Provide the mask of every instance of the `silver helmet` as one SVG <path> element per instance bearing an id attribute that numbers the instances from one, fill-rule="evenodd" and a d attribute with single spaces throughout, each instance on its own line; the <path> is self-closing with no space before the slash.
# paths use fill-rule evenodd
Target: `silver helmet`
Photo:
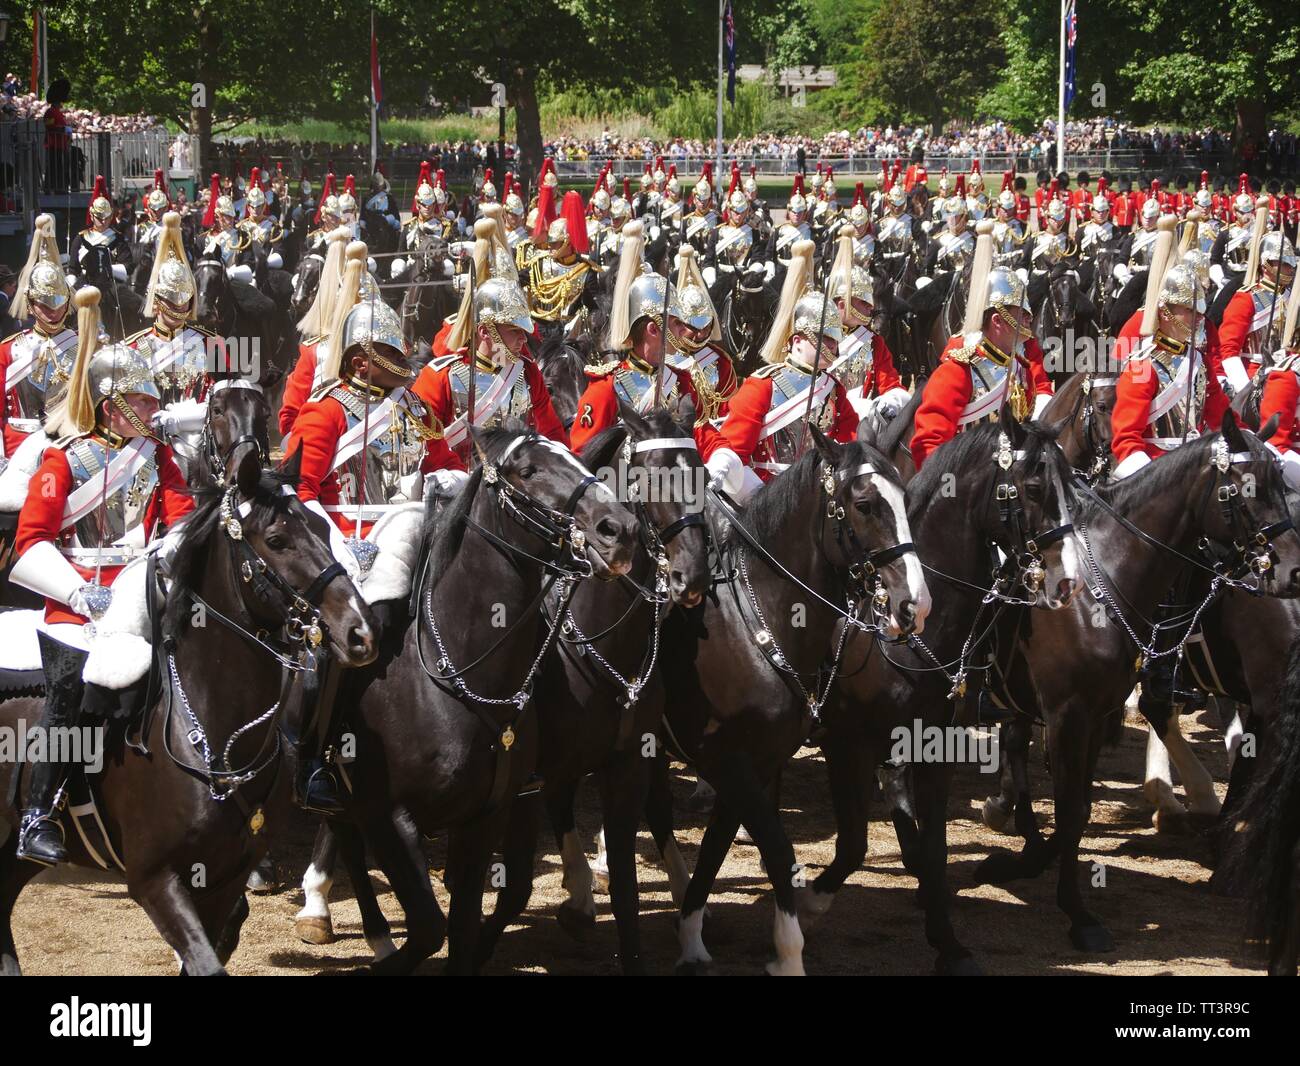
<path id="1" fill-rule="evenodd" d="M 516 282 L 508 278 L 493 277 L 485 281 L 475 289 L 473 311 L 476 322 L 494 327 L 513 326 L 531 334 L 534 329 L 523 290 Z"/>
<path id="2" fill-rule="evenodd" d="M 152 372 L 150 360 L 144 353 L 121 342 L 103 346 L 93 353 L 87 368 L 86 378 L 94 405 L 98 407 L 101 401 L 115 397 L 122 398 L 131 395 L 145 395 L 161 401 L 161 395 Z"/>
<path id="3" fill-rule="evenodd" d="M 1003 308 L 1015 308 L 1030 312 L 1025 284 L 1017 273 L 1004 267 L 997 267 L 989 272 L 987 295 L 985 302 L 985 310 L 995 310 Z"/>
<path id="4" fill-rule="evenodd" d="M 1296 250 L 1293 244 L 1278 230 L 1264 234 L 1260 247 L 1259 257 L 1260 263 L 1275 263 L 1279 262 L 1285 267 L 1289 267 L 1294 270 L 1297 264 Z"/>
<path id="5" fill-rule="evenodd" d="M 28 301 L 38 303 L 53 310 L 65 309 L 72 295 L 63 270 L 60 265 L 48 259 L 42 259 L 32 270 L 28 279 L 26 292 Z"/>
<path id="6" fill-rule="evenodd" d="M 404 360 L 408 355 L 399 314 L 379 299 L 361 301 L 349 311 L 343 325 L 340 352 L 346 356 L 350 349 L 360 345 L 368 351 L 375 346 L 382 345 L 392 349 Z"/>
<path id="7" fill-rule="evenodd" d="M 630 330 L 641 318 L 648 317 L 657 323 L 661 323 L 665 302 L 665 286 L 669 286 L 668 299 L 669 314 L 673 314 L 673 307 L 676 296 L 675 291 L 664 276 L 654 272 L 648 265 L 643 263 L 641 267 L 642 273 L 634 279 L 628 289 L 627 302 L 627 325 Z"/>
<path id="8" fill-rule="evenodd" d="M 154 294 L 176 307 L 187 307 L 193 299 L 195 292 L 195 282 L 187 262 L 172 254 L 159 266 L 154 289 Z"/>
<path id="9" fill-rule="evenodd" d="M 693 330 L 700 330 L 711 324 L 714 318 L 714 310 L 707 292 L 696 284 L 686 284 L 678 288 L 674 288 L 670 296 L 669 314 L 687 325 Z"/>
<path id="10" fill-rule="evenodd" d="M 1205 290 L 1202 286 L 1195 266 L 1187 263 L 1180 263 L 1167 272 L 1162 282 L 1158 299 L 1158 306 L 1162 309 L 1170 307 L 1179 307 L 1192 308 L 1198 313 L 1204 313 L 1206 308 Z"/>
<path id="11" fill-rule="evenodd" d="M 794 308 L 792 334 L 799 334 L 811 339 L 816 338 L 818 334 L 837 343 L 842 339 L 843 333 L 839 311 L 820 292 L 810 291 L 800 297 Z"/>

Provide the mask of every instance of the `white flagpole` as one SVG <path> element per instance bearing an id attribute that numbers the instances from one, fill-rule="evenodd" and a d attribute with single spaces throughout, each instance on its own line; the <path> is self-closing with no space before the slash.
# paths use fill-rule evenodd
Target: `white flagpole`
<path id="1" fill-rule="evenodd" d="M 373 176 L 376 169 L 378 144 L 378 103 L 375 97 L 373 51 L 376 47 L 375 36 L 374 11 L 372 6 L 371 13 L 371 46 L 372 50 L 370 68 L 371 81 L 370 136 L 370 172 Z"/>
<path id="2" fill-rule="evenodd" d="M 1065 97 L 1067 18 L 1067 9 L 1069 0 L 1061 0 L 1061 12 L 1059 38 L 1058 116 L 1057 135 L 1057 165 L 1055 169 L 1059 173 L 1066 170 L 1065 155 L 1065 114 L 1066 110 Z"/>
<path id="3" fill-rule="evenodd" d="M 725 0 L 719 0 L 718 21 L 718 71 L 716 117 L 716 145 L 715 149 L 716 163 L 714 182 L 721 182 L 722 178 L 723 111 L 724 75 L 724 28 Z"/>

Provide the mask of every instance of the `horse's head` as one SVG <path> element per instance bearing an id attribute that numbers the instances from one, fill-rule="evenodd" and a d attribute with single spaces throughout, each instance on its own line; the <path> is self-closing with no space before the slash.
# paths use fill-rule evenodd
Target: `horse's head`
<path id="1" fill-rule="evenodd" d="M 201 254 L 194 266 L 195 289 L 195 320 L 207 329 L 217 332 L 221 331 L 229 296 L 229 284 L 224 263 L 219 252 L 214 251 Z"/>
<path id="2" fill-rule="evenodd" d="M 411 267 L 409 276 L 412 283 L 424 283 L 449 279 L 450 273 L 447 269 L 450 251 L 448 242 L 438 235 L 424 232 L 410 255 Z"/>
<path id="3" fill-rule="evenodd" d="M 581 457 L 591 469 L 620 488 L 620 499 L 630 503 L 638 514 L 652 553 L 666 560 L 668 589 L 675 603 L 690 607 L 698 604 L 711 582 L 704 508 L 708 477 L 693 436 L 694 411 L 678 423 L 668 412 L 656 411 L 643 418 L 625 406 L 620 407 L 621 424 L 593 438 Z"/>
<path id="4" fill-rule="evenodd" d="M 323 256 L 318 252 L 313 252 L 301 258 L 299 262 L 290 304 L 290 313 L 293 320 L 298 321 L 306 315 L 315 299 L 324 261 Z"/>
<path id="5" fill-rule="evenodd" d="M 112 274 L 112 258 L 108 245 L 85 245 L 86 253 L 82 260 L 82 275 L 86 283 L 94 285 L 103 292 L 115 288 L 116 282 Z"/>
<path id="6" fill-rule="evenodd" d="M 216 484 L 225 485 L 230 482 L 248 452 L 252 452 L 264 461 L 269 455 L 268 429 L 270 409 L 261 384 L 235 377 L 217 379 L 212 383 L 208 395 L 206 420 L 200 444 L 200 450 L 209 475 Z"/>
<path id="7" fill-rule="evenodd" d="M 1108 469 L 1111 461 L 1111 418 L 1116 398 L 1116 378 L 1112 375 L 1085 370 L 1075 374 L 1059 388 L 1042 414 L 1041 421 L 1056 428 L 1058 443 L 1070 466 L 1090 481 L 1094 481 Z"/>
<path id="8" fill-rule="evenodd" d="M 1289 598 L 1300 595 L 1300 533 L 1294 528 L 1281 467 L 1265 443 L 1276 430 L 1279 415 L 1275 415 L 1255 434 L 1241 426 L 1232 410 L 1225 412 L 1219 433 L 1189 445 L 1205 453 L 1205 460 L 1181 497 L 1203 530 L 1199 546 L 1214 559 L 1217 570 L 1239 578 L 1252 576 L 1266 594 Z"/>
<path id="9" fill-rule="evenodd" d="M 222 604 L 246 630 L 278 634 L 284 643 L 308 651 L 320 644 L 344 667 L 362 667 L 375 659 L 377 644 L 372 615 L 345 571 L 333 558 L 326 533 L 291 489 L 297 480 L 300 454 L 296 452 L 282 472 L 267 471 L 255 450 L 245 450 L 228 487 L 213 492 L 207 502 L 187 520 L 172 570 L 176 589 L 197 588 L 206 577 L 232 587 L 233 604 Z M 167 624 L 173 634 L 193 622 L 187 596 L 173 595 L 169 602 Z"/>
<path id="10" fill-rule="evenodd" d="M 912 539 L 905 504 L 904 491 L 896 470 L 882 454 L 859 441 L 841 445 L 830 440 L 816 426 L 809 426 L 821 468 L 822 508 L 822 552 L 837 568 L 845 570 L 872 598 L 872 609 L 890 638 L 922 632 L 931 607 L 931 598 Z"/>
<path id="11" fill-rule="evenodd" d="M 528 538 L 533 555 L 549 547 L 563 566 L 589 570 L 594 575 L 608 580 L 629 572 L 638 542 L 636 517 L 616 499 L 614 492 L 596 478 L 563 446 L 526 430 L 516 423 L 490 432 L 472 428 L 475 446 L 482 461 L 482 478 L 496 499 L 494 505 L 513 517 Z M 546 546 L 538 548 L 539 538 Z"/>
<path id="12" fill-rule="evenodd" d="M 974 490 L 978 513 L 989 539 L 999 548 L 1004 559 L 999 592 L 1013 599 L 1028 598 L 1034 607 L 1056 610 L 1067 606 L 1080 583 L 1079 557 L 1070 514 L 1072 469 L 1056 442 L 1057 429 L 1035 422 L 1019 423 L 1004 403 L 997 425 L 984 428 L 980 436 L 982 460 L 974 474 L 983 481 Z"/>

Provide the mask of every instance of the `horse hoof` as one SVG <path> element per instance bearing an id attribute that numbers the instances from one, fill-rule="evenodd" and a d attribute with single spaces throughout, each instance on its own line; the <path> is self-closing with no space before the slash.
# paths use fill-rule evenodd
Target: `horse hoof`
<path id="1" fill-rule="evenodd" d="M 982 811 L 982 816 L 985 826 L 997 832 L 1012 832 L 1008 827 L 1011 811 L 999 797 L 992 797 L 985 801 Z"/>
<path id="2" fill-rule="evenodd" d="M 1102 953 L 1114 951 L 1114 943 L 1110 933 L 1105 927 L 1099 924 L 1072 926 L 1070 932 L 1070 939 L 1074 947 L 1080 951 L 1094 953 Z"/>
<path id="3" fill-rule="evenodd" d="M 1015 879 L 1020 875 L 1018 856 L 1009 851 L 996 851 L 989 855 L 977 865 L 972 878 L 976 884 L 1002 884 Z"/>
<path id="4" fill-rule="evenodd" d="M 676 976 L 707 976 L 711 974 L 710 963 L 706 961 L 692 960 L 678 962 L 674 971 Z"/>
<path id="5" fill-rule="evenodd" d="M 1187 811 L 1181 807 L 1175 810 L 1158 809 L 1153 813 L 1152 824 L 1158 833 L 1165 835 L 1187 836 L 1192 834 L 1192 821 Z"/>
<path id="6" fill-rule="evenodd" d="M 334 943 L 336 939 L 329 915 L 323 917 L 315 916 L 299 917 L 295 922 L 295 931 L 301 941 L 316 945 L 326 945 Z"/>
<path id="7" fill-rule="evenodd" d="M 575 939 L 581 940 L 586 938 L 596 924 L 595 914 L 589 914 L 575 907 L 562 904 L 558 908 L 556 914 L 557 920 L 562 930 Z"/>
<path id="8" fill-rule="evenodd" d="M 786 976 L 806 976 L 801 956 L 795 956 L 790 959 L 783 961 L 778 959 L 768 962 L 765 967 L 765 973 L 769 976 L 781 977 Z"/>
<path id="9" fill-rule="evenodd" d="M 957 957 L 948 957 L 940 956 L 936 961 L 936 974 L 942 976 L 954 976 L 961 977 L 984 976 L 984 970 L 971 954 Z"/>
<path id="10" fill-rule="evenodd" d="M 609 891 L 609 879 L 608 870 L 592 869 L 592 886 L 593 892 L 608 895 Z"/>
<path id="11" fill-rule="evenodd" d="M 827 913 L 834 899 L 834 893 L 819 893 L 812 885 L 796 889 L 795 896 L 796 912 L 801 930 L 806 932 L 812 929 L 819 919 Z"/>

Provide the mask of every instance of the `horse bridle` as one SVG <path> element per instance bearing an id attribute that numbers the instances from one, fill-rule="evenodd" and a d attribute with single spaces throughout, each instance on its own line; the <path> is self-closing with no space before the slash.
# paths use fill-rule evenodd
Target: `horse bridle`
<path id="1" fill-rule="evenodd" d="M 1011 550 L 1004 564 L 999 568 L 1005 580 L 1002 596 L 1011 596 L 1010 590 L 1019 584 L 1034 595 L 1040 591 L 1046 576 L 1043 555 L 1044 550 L 1073 533 L 1074 527 L 1070 521 L 1065 486 L 1054 469 L 1052 475 L 1065 521 L 1036 534 L 1027 533 L 1027 521 L 1022 497 L 1010 473 L 1014 464 L 1025 459 L 1025 451 L 1013 451 L 1010 440 L 1005 433 L 1000 433 L 998 448 L 994 460 L 998 470 L 995 492 L 1000 521 L 1009 534 Z"/>
<path id="2" fill-rule="evenodd" d="M 252 433 L 241 434 L 227 449 L 224 454 L 220 453 L 212 428 L 212 414 L 211 399 L 216 393 L 229 389 L 245 389 L 263 393 L 262 385 L 242 379 L 217 379 L 210 386 L 204 425 L 199 441 L 200 456 L 207 462 L 210 475 L 218 487 L 226 488 L 230 460 L 239 448 L 250 444 L 255 447 L 260 460 L 265 463 L 268 457 L 266 448 L 259 437 Z"/>
<path id="3" fill-rule="evenodd" d="M 861 542 L 851 524 L 845 521 L 846 509 L 835 497 L 836 484 L 842 485 L 861 476 L 881 475 L 881 471 L 869 461 L 851 469 L 835 471 L 827 463 L 823 469 L 822 486 L 827 495 L 827 504 L 823 514 L 822 527 L 827 518 L 835 521 L 835 541 L 846 559 L 863 561 L 849 563 L 847 568 L 850 577 L 871 600 L 875 611 L 883 611 L 888 602 L 888 594 L 883 586 L 879 570 L 910 552 L 915 552 L 914 542 L 904 541 L 871 553 Z"/>

